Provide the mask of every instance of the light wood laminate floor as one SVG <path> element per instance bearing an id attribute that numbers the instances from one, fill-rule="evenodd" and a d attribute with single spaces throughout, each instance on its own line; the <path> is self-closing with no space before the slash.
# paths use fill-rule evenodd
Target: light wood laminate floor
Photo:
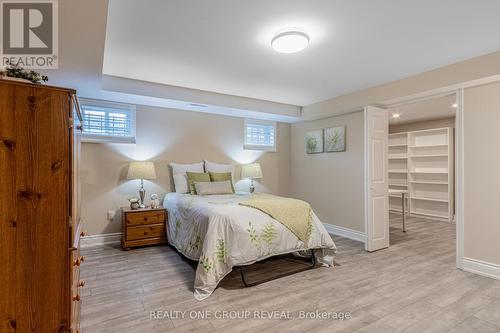
<path id="1" fill-rule="evenodd" d="M 213 332 L 356 332 L 500 332 L 500 281 L 478 276 L 455 269 L 455 224 L 410 217 L 407 222 L 407 234 L 401 232 L 399 215 L 391 215 L 391 248 L 368 254 L 361 243 L 334 236 L 339 251 L 335 261 L 341 266 L 333 268 L 318 268 L 249 288 L 242 287 L 239 272 L 235 270 L 227 276 L 212 296 L 201 302 L 194 300 L 192 293 L 195 265 L 184 259 L 172 248 L 165 246 L 140 248 L 125 252 L 116 245 L 82 249 L 87 261 L 81 266 L 81 277 L 87 283 L 82 292 L 82 333 L 119 332 L 131 333 L 166 332 Z M 349 312 L 351 319 L 337 320 L 297 319 L 299 311 L 316 311 L 320 313 Z M 253 273 L 263 275 L 271 268 L 285 271 L 289 265 L 285 260 L 257 265 Z M 296 319 L 255 319 L 253 311 L 280 311 Z M 229 310 L 239 311 L 240 316 L 246 310 L 252 312 L 249 320 L 213 318 Z M 159 311 L 162 316 L 175 314 L 166 311 L 184 311 L 185 319 L 150 319 L 150 311 Z M 212 318 L 196 320 L 188 318 L 195 314 L 210 314 Z"/>

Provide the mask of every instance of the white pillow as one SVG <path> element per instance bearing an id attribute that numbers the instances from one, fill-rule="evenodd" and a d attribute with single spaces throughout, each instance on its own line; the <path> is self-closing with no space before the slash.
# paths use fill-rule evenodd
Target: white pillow
<path id="1" fill-rule="evenodd" d="M 203 167 L 203 161 L 198 163 L 186 164 L 173 163 L 169 163 L 172 168 L 172 172 L 174 183 L 175 191 L 178 193 L 186 193 L 190 192 L 189 189 L 186 172 L 204 172 Z"/>
<path id="2" fill-rule="evenodd" d="M 196 189 L 196 193 L 199 195 L 222 194 L 232 194 L 233 192 L 232 185 L 231 187 L 231 183 L 228 179 L 227 181 L 213 182 L 194 182 L 194 185 Z"/>
<path id="3" fill-rule="evenodd" d="M 218 173 L 231 172 L 233 177 L 234 177 L 234 165 L 230 164 L 223 164 L 212 162 L 205 160 L 204 159 L 205 168 L 205 172 L 214 172 Z"/>

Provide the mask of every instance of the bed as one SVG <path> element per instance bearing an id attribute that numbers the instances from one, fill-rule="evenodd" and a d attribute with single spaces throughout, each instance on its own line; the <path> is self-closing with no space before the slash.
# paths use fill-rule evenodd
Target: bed
<path id="1" fill-rule="evenodd" d="M 335 244 L 321 222 L 312 211 L 311 216 L 312 226 L 307 244 L 301 240 L 285 226 L 267 214 L 257 209 L 240 205 L 241 202 L 248 198 L 249 194 L 229 194 L 204 196 L 174 193 L 168 193 L 165 197 L 163 206 L 168 210 L 168 242 L 187 258 L 198 261 L 194 286 L 194 297 L 198 300 L 202 300 L 210 296 L 216 288 L 219 282 L 236 266 L 242 266 L 249 265 L 273 256 L 301 251 L 312 250 L 317 263 L 328 267 L 333 266 L 333 258 L 336 251 Z"/>

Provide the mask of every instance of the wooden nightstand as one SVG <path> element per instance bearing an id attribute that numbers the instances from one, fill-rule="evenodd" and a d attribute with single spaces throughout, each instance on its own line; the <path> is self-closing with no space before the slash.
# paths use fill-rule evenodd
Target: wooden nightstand
<path id="1" fill-rule="evenodd" d="M 133 210 L 128 207 L 122 207 L 122 248 L 128 251 L 131 247 L 135 247 L 149 245 L 165 244 L 167 239 L 166 236 L 166 228 L 167 214 L 166 209 L 162 208 L 152 209 L 151 208 L 137 209 Z"/>

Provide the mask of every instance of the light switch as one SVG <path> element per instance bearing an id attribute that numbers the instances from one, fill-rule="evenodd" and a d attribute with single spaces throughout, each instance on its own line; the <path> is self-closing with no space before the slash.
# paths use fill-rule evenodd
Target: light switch
<path id="1" fill-rule="evenodd" d="M 115 211 L 109 211 L 108 210 L 107 215 L 108 220 L 113 220 L 115 215 Z"/>

